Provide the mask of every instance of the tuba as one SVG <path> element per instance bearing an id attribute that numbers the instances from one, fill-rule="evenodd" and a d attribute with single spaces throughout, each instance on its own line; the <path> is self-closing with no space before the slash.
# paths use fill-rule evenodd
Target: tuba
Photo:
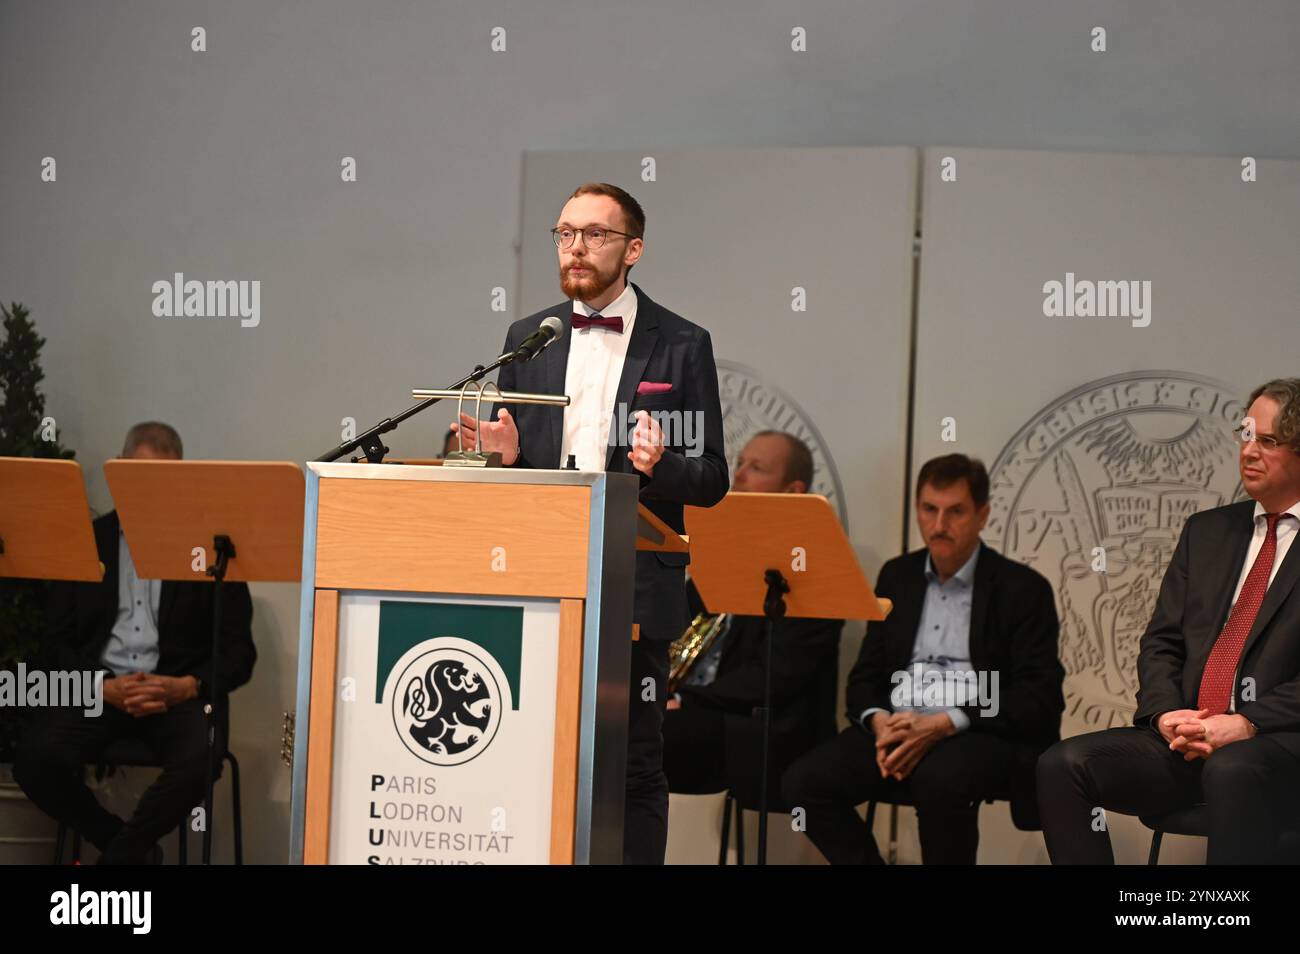
<path id="1" fill-rule="evenodd" d="M 699 613 L 680 637 L 672 643 L 669 650 L 669 671 L 667 690 L 670 695 L 677 691 L 699 659 L 707 653 L 717 638 L 729 628 L 731 618 L 730 614 L 711 614 Z"/>

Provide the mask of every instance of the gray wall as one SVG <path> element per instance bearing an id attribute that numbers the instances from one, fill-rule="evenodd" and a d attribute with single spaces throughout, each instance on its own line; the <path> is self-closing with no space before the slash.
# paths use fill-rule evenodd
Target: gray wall
<path id="1" fill-rule="evenodd" d="M 93 504 L 110 506 L 99 467 L 134 420 L 161 416 L 182 429 L 190 458 L 305 459 L 337 441 L 343 416 L 365 423 L 404 405 L 410 385 L 447 382 L 499 344 L 508 319 L 553 301 L 523 301 L 518 283 L 523 153 L 529 150 L 697 150 L 723 147 L 922 146 L 950 142 L 976 147 L 1300 157 L 1300 103 L 1294 95 L 1300 10 L 1285 0 L 1249 4 L 1244 15 L 1215 2 L 1054 4 L 1011 2 L 612 4 L 590 2 L 431 4 L 392 2 L 6 2 L 0 6 L 0 113 L 7 144 L 0 152 L 0 299 L 27 303 L 44 335 L 47 405 L 85 466 Z M 295 586 L 257 586 L 255 635 L 262 655 L 253 683 L 237 697 L 233 742 L 245 762 L 246 789 L 250 860 L 283 859 L 289 776 L 277 762 L 281 712 L 292 705 L 297 603 Z M 262 281 L 262 324 L 245 330 L 230 320 L 154 319 L 150 285 L 176 271 L 198 278 Z M 397 453 L 426 454 L 439 443 L 447 415 L 435 414 L 402 429 L 391 443 Z M 1088 29 L 1108 26 L 1109 52 L 1088 53 Z M 338 162 L 356 156 L 360 181 L 341 183 Z M 208 52 L 191 53 L 189 30 L 206 26 Z M 793 26 L 808 28 L 808 52 L 789 50 Z M 507 52 L 489 52 L 490 29 L 507 29 Z M 58 159 L 57 183 L 38 178 L 45 155 Z M 508 312 L 490 310 L 492 288 L 508 290 Z M 774 250 L 752 262 L 757 275 L 781 260 Z"/>

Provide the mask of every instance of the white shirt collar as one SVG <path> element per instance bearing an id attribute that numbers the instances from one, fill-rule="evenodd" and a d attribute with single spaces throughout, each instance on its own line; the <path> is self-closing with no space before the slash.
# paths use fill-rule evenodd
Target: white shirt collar
<path id="1" fill-rule="evenodd" d="M 1262 504 L 1256 501 L 1253 516 L 1253 520 L 1257 525 L 1261 519 L 1267 512 Z M 1282 513 L 1291 515 L 1298 521 L 1300 521 L 1300 500 Z"/>

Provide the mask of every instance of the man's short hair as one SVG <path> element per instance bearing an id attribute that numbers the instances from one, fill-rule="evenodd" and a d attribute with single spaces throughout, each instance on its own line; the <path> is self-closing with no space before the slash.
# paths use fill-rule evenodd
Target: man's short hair
<path id="1" fill-rule="evenodd" d="M 1278 403 L 1279 408 L 1274 426 L 1274 436 L 1295 453 L 1300 454 L 1300 378 L 1282 378 L 1272 380 L 1256 388 L 1251 394 L 1247 403 L 1247 408 L 1261 396 L 1268 396 Z"/>
<path id="2" fill-rule="evenodd" d="M 916 487 L 916 496 L 919 501 L 922 488 L 928 485 L 940 490 L 944 489 L 958 481 L 965 480 L 976 508 L 981 508 L 987 503 L 989 495 L 989 478 L 983 463 L 978 459 L 955 453 L 933 458 L 923 465 L 918 475 Z"/>
<path id="3" fill-rule="evenodd" d="M 129 429 L 122 450 L 122 457 L 130 457 L 138 446 L 145 445 L 160 453 L 169 454 L 179 459 L 183 459 L 183 447 L 180 435 L 175 429 L 166 423 L 156 421 L 140 422 Z"/>
<path id="4" fill-rule="evenodd" d="M 623 211 L 626 222 L 626 229 L 633 237 L 644 238 L 646 216 L 641 206 L 634 197 L 620 187 L 605 182 L 588 182 L 579 186 L 571 195 L 571 199 L 586 194 L 602 195 L 613 199 Z"/>
<path id="5" fill-rule="evenodd" d="M 788 432 L 773 430 L 765 430 L 757 433 L 752 437 L 762 437 L 777 436 L 785 439 L 788 449 L 785 469 L 784 480 L 787 484 L 797 480 L 804 483 L 806 489 L 811 489 L 814 471 L 812 454 L 805 442 Z"/>

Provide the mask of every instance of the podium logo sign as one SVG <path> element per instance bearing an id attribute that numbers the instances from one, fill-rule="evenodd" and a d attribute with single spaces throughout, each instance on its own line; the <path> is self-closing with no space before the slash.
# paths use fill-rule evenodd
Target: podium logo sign
<path id="1" fill-rule="evenodd" d="M 1245 412 L 1241 401 L 1226 384 L 1183 372 L 1133 372 L 1095 381 L 1058 398 L 1034 416 L 1003 448 L 990 473 L 991 512 L 984 539 L 1004 554 L 1033 566 L 1053 583 L 1061 622 L 1060 655 L 1066 671 L 1066 715 L 1092 729 L 1131 724 L 1135 703 L 1139 643 L 1153 613 L 1160 585 L 1185 520 L 1194 512 L 1225 505 L 1243 497 L 1237 466 L 1238 444 L 1231 431 Z"/>
<path id="2" fill-rule="evenodd" d="M 843 526 L 848 528 L 847 509 L 839 474 L 827 444 L 810 417 L 791 397 L 768 382 L 759 372 L 740 364 L 718 360 L 717 365 L 724 434 L 725 453 L 733 473 L 736 459 L 746 443 L 757 433 L 767 430 L 787 432 L 802 440 L 810 449 L 814 466 L 814 480 L 809 492 L 826 497 L 836 511 Z"/>
<path id="3" fill-rule="evenodd" d="M 411 661 L 399 676 L 392 699 L 394 725 L 404 745 L 417 757 L 433 765 L 452 766 L 472 760 L 490 745 L 500 724 L 502 708 L 502 692 L 492 669 L 475 655 L 462 649 L 437 644 L 444 641 L 434 639 L 434 647 Z"/>

